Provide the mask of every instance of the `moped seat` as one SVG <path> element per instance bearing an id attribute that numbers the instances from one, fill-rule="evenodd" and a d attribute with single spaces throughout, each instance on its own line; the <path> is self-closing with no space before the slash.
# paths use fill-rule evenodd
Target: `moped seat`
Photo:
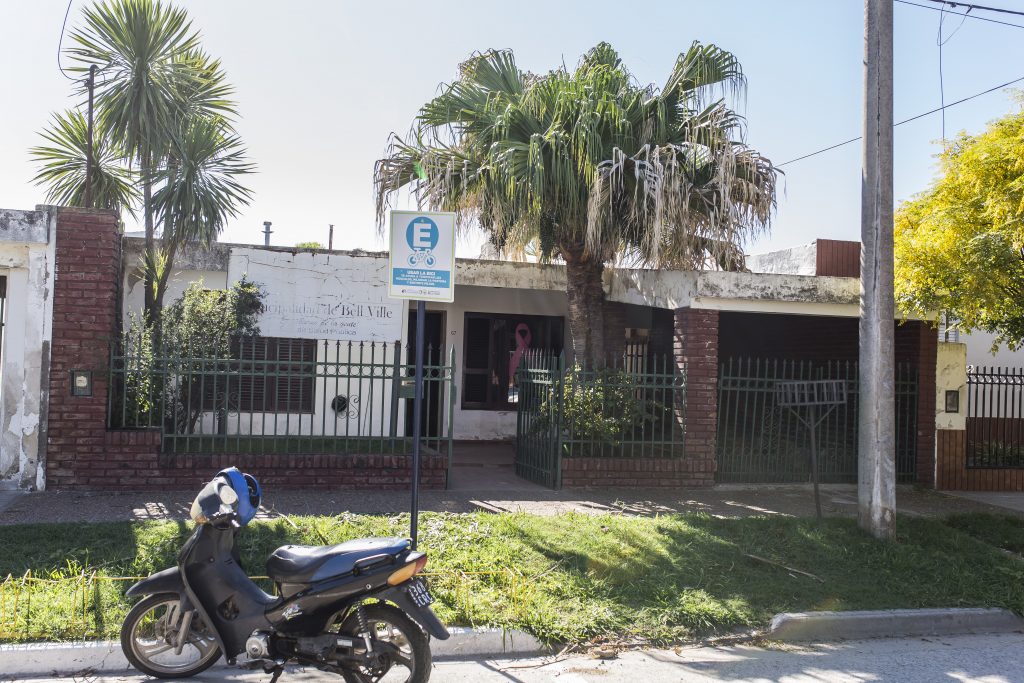
<path id="1" fill-rule="evenodd" d="M 382 555 L 396 556 L 410 548 L 410 540 L 403 538 L 384 537 L 359 539 L 332 546 L 300 546 L 292 545 L 280 547 L 271 554 L 266 563 L 267 575 L 277 583 L 298 584 L 312 583 L 333 577 L 351 573 L 360 560 Z"/>

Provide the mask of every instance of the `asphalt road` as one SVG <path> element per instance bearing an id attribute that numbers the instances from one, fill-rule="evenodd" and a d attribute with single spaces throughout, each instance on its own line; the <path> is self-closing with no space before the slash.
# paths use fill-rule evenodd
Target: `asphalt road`
<path id="1" fill-rule="evenodd" d="M 450 661 L 436 663 L 431 679 L 432 683 L 531 683 L 554 680 L 559 683 L 592 683 L 614 681 L 641 681 L 645 683 L 686 683 L 698 681 L 728 681 L 732 683 L 782 683 L 895 681 L 902 683 L 933 683 L 945 681 L 964 683 L 1024 683 L 1024 634 L 860 641 L 809 646 L 689 648 L 624 653 L 612 660 L 575 657 L 552 662 L 548 659 L 528 659 L 497 661 Z M 217 667 L 195 681 L 266 683 L 270 676 Z M 282 677 L 282 683 L 338 683 L 339 677 L 318 672 L 295 670 Z M 129 675 L 77 676 L 82 683 L 141 683 L 146 677 Z M 35 683 L 66 682 L 70 679 L 31 679 Z"/>

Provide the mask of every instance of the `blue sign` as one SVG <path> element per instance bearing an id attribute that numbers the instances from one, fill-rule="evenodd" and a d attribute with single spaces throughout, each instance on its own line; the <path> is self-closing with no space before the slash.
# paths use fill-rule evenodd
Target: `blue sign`
<path id="1" fill-rule="evenodd" d="M 389 282 L 389 295 L 394 298 L 441 301 L 454 301 L 454 248 L 455 214 L 444 212 L 419 212 L 393 211 L 391 215 L 391 226 Z"/>

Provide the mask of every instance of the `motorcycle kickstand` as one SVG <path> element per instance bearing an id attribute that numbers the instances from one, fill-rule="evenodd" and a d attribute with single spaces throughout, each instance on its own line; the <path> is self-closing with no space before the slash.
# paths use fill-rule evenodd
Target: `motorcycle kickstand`
<path id="1" fill-rule="evenodd" d="M 273 674 L 269 682 L 270 683 L 276 683 L 283 673 L 285 669 L 281 666 L 275 666 L 273 669 L 265 670 L 265 673 L 271 673 Z"/>

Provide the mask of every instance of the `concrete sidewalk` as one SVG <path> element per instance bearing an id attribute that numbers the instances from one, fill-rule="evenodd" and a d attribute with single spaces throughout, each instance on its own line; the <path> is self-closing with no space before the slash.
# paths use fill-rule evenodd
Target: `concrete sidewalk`
<path id="1" fill-rule="evenodd" d="M 814 516 L 813 494 L 809 486 L 752 485 L 680 490 L 607 489 L 553 491 L 510 477 L 503 488 L 474 490 L 423 491 L 420 498 L 421 510 L 451 512 L 521 512 L 544 515 L 572 512 L 594 514 L 609 513 L 646 516 L 696 511 L 722 517 L 738 517 L 772 515 Z M 0 515 L 0 525 L 33 522 L 88 522 L 141 520 L 187 519 L 189 506 L 197 491 L 167 491 L 134 493 L 48 492 L 19 495 Z M 290 515 L 333 515 L 345 512 L 368 514 L 395 514 L 409 511 L 409 492 L 266 490 L 263 517 L 273 516 L 274 511 Z M 993 512 L 1021 514 L 973 500 L 902 486 L 897 488 L 897 513 L 910 516 L 942 516 L 959 512 Z M 823 486 L 824 514 L 851 517 L 857 514 L 856 488 L 851 485 Z"/>
<path id="2" fill-rule="evenodd" d="M 430 680 L 434 683 L 594 683 L 603 682 L 688 683 L 714 681 L 741 683 L 824 681 L 835 683 L 860 683 L 866 681 L 890 681 L 902 683 L 932 683 L 936 681 L 958 681 L 962 683 L 1015 683 L 1024 681 L 1024 636 L 1018 634 L 932 638 L 854 641 L 824 645 L 765 647 L 742 645 L 718 647 L 697 647 L 626 652 L 607 660 L 583 656 L 505 660 L 448 661 L 435 663 Z M 192 680 L 209 682 L 266 683 L 268 677 L 261 673 L 245 673 L 219 666 Z M 338 683 L 338 676 L 306 669 L 287 672 L 281 682 Z M 139 683 L 150 680 L 131 671 L 107 675 L 86 674 L 76 679 L 97 683 Z M 69 679 L 35 678 L 33 683 L 55 683 Z"/>

